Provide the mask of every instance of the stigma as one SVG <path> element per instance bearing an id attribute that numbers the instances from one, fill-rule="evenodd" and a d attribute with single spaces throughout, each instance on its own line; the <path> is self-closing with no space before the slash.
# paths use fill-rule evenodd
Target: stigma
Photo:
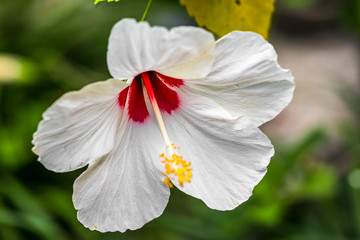
<path id="1" fill-rule="evenodd" d="M 165 176 L 163 183 L 170 188 L 174 187 L 172 182 L 177 181 L 181 187 L 184 187 L 184 183 L 190 183 L 192 177 L 192 173 L 191 162 L 187 162 L 183 157 L 175 153 L 175 150 L 179 150 L 181 148 L 174 145 L 176 144 L 171 143 L 167 132 L 165 126 L 154 92 L 147 72 L 141 74 L 142 79 L 151 104 L 152 106 L 161 132 L 167 149 L 167 154 L 164 153 L 160 154 L 160 158 L 162 158 L 162 163 L 164 163 L 165 171 L 161 173 Z"/>

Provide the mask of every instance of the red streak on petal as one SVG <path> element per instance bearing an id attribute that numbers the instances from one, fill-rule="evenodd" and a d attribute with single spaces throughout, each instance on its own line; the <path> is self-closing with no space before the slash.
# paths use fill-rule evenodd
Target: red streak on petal
<path id="1" fill-rule="evenodd" d="M 182 79 L 179 79 L 166 76 L 159 73 L 155 72 L 156 75 L 158 79 L 159 79 L 166 84 L 171 87 L 181 87 L 179 86 L 184 85 L 184 83 Z"/>
<path id="2" fill-rule="evenodd" d="M 142 86 L 140 75 L 136 77 L 135 77 L 133 81 L 130 86 L 129 93 L 128 112 L 129 118 L 136 122 L 143 123 L 149 115 L 149 113 L 146 107 Z"/>
<path id="3" fill-rule="evenodd" d="M 118 103 L 121 108 L 125 107 L 126 101 L 128 95 L 129 87 L 127 87 L 121 91 L 118 96 Z"/>
<path id="4" fill-rule="evenodd" d="M 150 79 L 158 105 L 160 109 L 161 110 L 168 113 L 169 115 L 170 113 L 178 108 L 180 104 L 180 101 L 177 92 L 171 89 L 164 83 L 160 80 L 154 72 L 148 72 Z M 150 101 L 152 96 L 150 96 L 149 95 Z M 171 78 L 167 77 L 165 77 L 169 79 Z"/>

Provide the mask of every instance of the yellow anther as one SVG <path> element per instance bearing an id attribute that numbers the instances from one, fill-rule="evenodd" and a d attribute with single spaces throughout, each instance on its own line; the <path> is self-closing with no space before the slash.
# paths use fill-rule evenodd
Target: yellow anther
<path id="1" fill-rule="evenodd" d="M 94 228 L 97 229 L 97 226 L 94 225 Z"/>
<path id="2" fill-rule="evenodd" d="M 169 177 L 166 177 L 163 182 L 164 184 L 168 185 L 169 188 L 173 188 L 173 184 L 171 182 Z"/>
<path id="3" fill-rule="evenodd" d="M 174 153 L 171 156 L 171 158 L 166 157 L 164 153 L 163 153 L 159 156 L 163 158 L 162 163 L 165 163 L 165 172 L 161 173 L 165 176 L 166 176 L 164 180 L 164 184 L 168 185 L 171 189 L 172 185 L 171 181 L 177 180 L 178 181 L 180 186 L 182 187 L 184 186 L 184 182 L 191 182 L 192 173 L 192 169 L 190 168 L 191 162 L 188 162 L 182 159 L 184 158 Z M 173 143 L 174 149 L 179 149 Z M 173 177 L 169 176 L 173 174 Z"/>

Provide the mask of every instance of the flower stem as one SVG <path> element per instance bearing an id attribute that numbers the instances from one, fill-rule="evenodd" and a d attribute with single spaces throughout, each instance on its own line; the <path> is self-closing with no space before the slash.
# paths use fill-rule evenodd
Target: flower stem
<path id="1" fill-rule="evenodd" d="M 151 6 L 152 0 L 149 0 L 145 10 L 142 17 L 141 21 L 145 21 L 145 20 L 147 16 Z"/>

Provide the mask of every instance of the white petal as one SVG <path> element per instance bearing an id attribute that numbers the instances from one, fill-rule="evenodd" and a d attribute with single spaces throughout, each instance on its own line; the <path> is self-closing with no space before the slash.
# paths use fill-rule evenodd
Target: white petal
<path id="1" fill-rule="evenodd" d="M 127 85 L 121 81 L 112 79 L 107 81 L 99 82 L 88 85 L 79 91 L 71 92 L 64 95 L 46 110 L 34 136 L 33 142 L 34 146 L 33 151 L 39 155 L 39 160 L 48 169 L 59 172 L 71 171 L 82 167 L 106 154 L 113 148 L 119 115 L 120 109 L 117 103 L 117 97 L 119 92 Z"/>
<path id="2" fill-rule="evenodd" d="M 166 117 L 165 122 L 171 139 L 180 149 L 177 154 L 183 156 L 184 160 L 190 161 L 193 171 L 193 177 L 191 183 L 185 183 L 183 189 L 174 181 L 178 188 L 186 193 L 202 200 L 211 208 L 219 210 L 229 210 L 236 207 L 250 197 L 253 189 L 263 177 L 266 172 L 269 161 L 274 152 L 271 143 L 265 135 L 245 117 L 234 118 L 226 111 L 209 98 L 197 96 L 184 90 L 180 95 L 182 102 L 181 108 L 176 113 Z"/>
<path id="3" fill-rule="evenodd" d="M 211 72 L 204 81 L 193 81 L 195 90 L 213 99 L 226 109 L 234 116 L 245 116 L 250 119 L 258 126 L 272 119 L 288 105 L 292 98 L 295 85 L 290 71 L 282 69 L 277 62 L 277 55 L 273 47 L 259 35 L 255 33 L 235 31 L 223 37 L 216 42 L 216 58 Z"/>
<path id="4" fill-rule="evenodd" d="M 114 78 L 119 79 L 129 79 L 129 84 L 135 76 L 143 72 L 150 71 L 156 71 L 171 77 L 183 79 L 194 79 L 203 78 L 209 73 L 214 60 L 214 52 L 215 44 L 214 37 L 208 32 L 200 28 L 190 27 L 178 27 L 168 30 L 162 27 L 150 27 L 147 22 L 137 22 L 132 19 L 123 19 L 116 24 L 113 28 L 109 40 L 108 53 L 107 58 L 109 71 Z"/>
<path id="5" fill-rule="evenodd" d="M 114 150 L 99 160 L 89 166 L 87 170 L 75 181 L 74 188 L 73 200 L 75 207 L 78 211 L 78 217 L 79 221 L 92 230 L 97 230 L 102 232 L 113 231 L 119 231 L 123 232 L 129 229 L 134 230 L 139 228 L 151 220 L 161 215 L 167 204 L 170 192 L 167 186 L 162 183 L 163 177 L 161 160 L 159 155 L 163 148 L 164 144 L 158 129 L 151 120 L 143 124 L 131 124 L 124 114 L 120 129 L 116 140 L 117 144 Z"/>

